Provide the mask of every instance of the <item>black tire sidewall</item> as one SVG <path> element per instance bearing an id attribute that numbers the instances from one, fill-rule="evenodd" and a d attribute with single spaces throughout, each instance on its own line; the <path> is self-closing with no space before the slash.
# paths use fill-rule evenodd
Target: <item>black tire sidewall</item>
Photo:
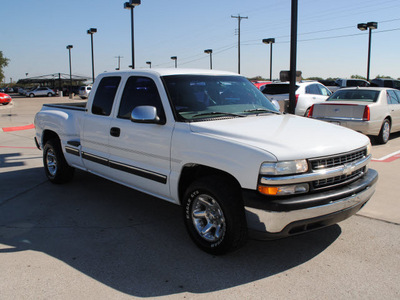
<path id="1" fill-rule="evenodd" d="M 244 213 L 244 208 L 241 200 L 237 193 L 233 193 L 230 189 L 232 185 L 228 186 L 218 181 L 218 179 L 212 178 L 198 181 L 190 186 L 185 194 L 183 204 L 183 213 L 185 225 L 188 231 L 190 236 L 197 246 L 208 253 L 216 255 L 224 254 L 231 251 L 235 250 L 244 244 L 247 236 L 247 228 Z M 222 237 L 217 242 L 209 242 L 202 238 L 197 231 L 193 223 L 191 216 L 193 209 L 193 202 L 197 196 L 203 194 L 211 196 L 219 205 L 223 212 L 225 220 L 226 228 Z M 226 190 L 220 187 L 225 186 Z"/>
<path id="2" fill-rule="evenodd" d="M 67 182 L 71 180 L 74 172 L 74 169 L 68 165 L 63 155 L 61 147 L 59 141 L 54 139 L 47 141 L 43 149 L 43 162 L 46 175 L 49 180 L 54 183 L 63 183 Z M 54 175 L 50 174 L 47 163 L 47 154 L 51 149 L 55 156 L 57 165 L 57 169 Z"/>
<path id="3" fill-rule="evenodd" d="M 378 136 L 378 142 L 381 144 L 385 144 L 389 141 L 390 137 L 391 124 L 390 123 L 386 118 L 382 124 L 382 126 Z M 389 126 L 389 135 L 387 140 L 384 140 L 383 133 L 384 135 L 384 129 L 386 122 Z"/>

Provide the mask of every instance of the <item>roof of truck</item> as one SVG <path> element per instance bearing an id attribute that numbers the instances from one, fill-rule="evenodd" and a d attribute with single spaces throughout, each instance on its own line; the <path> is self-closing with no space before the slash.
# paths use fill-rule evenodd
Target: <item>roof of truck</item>
<path id="1" fill-rule="evenodd" d="M 154 68 L 150 69 L 140 69 L 128 70 L 124 70 L 113 72 L 107 72 L 106 75 L 127 74 L 151 74 L 160 76 L 179 75 L 236 75 L 238 76 L 239 74 L 232 72 L 204 69 L 196 69 L 176 68 Z"/>

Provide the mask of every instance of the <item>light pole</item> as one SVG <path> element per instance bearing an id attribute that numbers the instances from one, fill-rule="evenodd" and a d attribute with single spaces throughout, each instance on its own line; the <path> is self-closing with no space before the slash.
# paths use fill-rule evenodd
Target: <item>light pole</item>
<path id="1" fill-rule="evenodd" d="M 204 54 L 205 53 L 210 55 L 210 69 L 212 69 L 212 53 L 213 53 L 212 49 L 208 49 L 204 50 Z"/>
<path id="2" fill-rule="evenodd" d="M 146 64 L 149 65 L 150 70 L 151 68 L 151 63 L 152 65 L 151 61 L 146 61 Z"/>
<path id="3" fill-rule="evenodd" d="M 120 70 L 120 61 L 122 57 L 123 59 L 123 56 L 119 56 L 121 55 L 117 56 L 114 58 L 118 58 L 118 68 L 117 66 L 116 70 Z"/>
<path id="4" fill-rule="evenodd" d="M 172 56 L 171 59 L 175 61 L 175 68 L 177 68 L 177 56 Z"/>
<path id="5" fill-rule="evenodd" d="M 72 74 L 71 57 L 71 50 L 73 47 L 73 45 L 67 45 L 66 48 L 67 49 L 69 50 L 69 60 L 70 76 L 70 85 L 69 94 L 69 98 L 72 99 Z"/>
<path id="6" fill-rule="evenodd" d="M 97 32 L 97 29 L 95 28 L 89 28 L 91 29 L 87 30 L 87 34 L 90 34 L 91 38 L 91 49 L 92 65 L 92 83 L 94 83 L 94 58 L 93 41 L 93 34 Z"/>
<path id="7" fill-rule="evenodd" d="M 270 81 L 272 81 L 272 57 L 273 43 L 275 43 L 275 38 L 267 38 L 269 39 L 264 39 L 261 41 L 265 44 L 270 44 Z"/>
<path id="8" fill-rule="evenodd" d="M 370 22 L 366 23 L 359 23 L 357 26 L 358 29 L 362 31 L 369 29 L 369 36 L 368 49 L 367 68 L 367 81 L 369 81 L 370 69 L 370 63 L 371 45 L 371 35 L 372 29 L 377 29 L 378 25 L 378 23 L 376 22 Z"/>
<path id="9" fill-rule="evenodd" d="M 238 20 L 238 72 L 240 75 L 240 35 L 241 31 L 240 28 L 241 20 L 244 19 L 248 19 L 248 17 L 242 17 L 239 15 L 237 16 L 231 16 L 231 18 L 237 18 Z"/>
<path id="10" fill-rule="evenodd" d="M 131 68 L 133 69 L 135 68 L 134 49 L 134 17 L 133 10 L 134 12 L 134 7 L 139 5 L 141 4 L 141 0 L 130 0 L 129 2 L 125 2 L 124 4 L 124 8 L 126 9 L 130 9 L 131 13 L 131 43 L 132 59 L 132 63 Z"/>

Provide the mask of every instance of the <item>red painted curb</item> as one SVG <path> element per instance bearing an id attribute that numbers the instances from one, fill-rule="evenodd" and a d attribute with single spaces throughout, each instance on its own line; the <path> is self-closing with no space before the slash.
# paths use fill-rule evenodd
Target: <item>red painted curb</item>
<path id="1" fill-rule="evenodd" d="M 2 128 L 3 132 L 18 131 L 22 130 L 35 129 L 34 124 L 30 124 L 30 125 L 21 126 L 13 127 L 8 127 Z"/>

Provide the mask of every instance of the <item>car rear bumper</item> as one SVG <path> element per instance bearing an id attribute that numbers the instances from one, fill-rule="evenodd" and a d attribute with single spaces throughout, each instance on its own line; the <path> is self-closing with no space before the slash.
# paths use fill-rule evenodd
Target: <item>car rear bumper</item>
<path id="1" fill-rule="evenodd" d="M 368 121 L 358 120 L 347 118 L 331 118 L 325 117 L 327 118 L 314 118 L 323 121 L 346 127 L 362 133 L 366 135 L 378 135 L 381 127 L 381 122 L 375 121 Z"/>
<path id="2" fill-rule="evenodd" d="M 365 176 L 349 185 L 325 192 L 296 197 L 280 200 L 270 203 L 266 197 L 261 195 L 256 192 L 244 191 L 243 193 L 245 205 L 245 211 L 249 230 L 251 235 L 257 238 L 268 239 L 279 238 L 313 230 L 319 228 L 335 224 L 355 214 L 373 195 L 378 177 L 378 173 L 374 170 L 370 169 Z"/>

